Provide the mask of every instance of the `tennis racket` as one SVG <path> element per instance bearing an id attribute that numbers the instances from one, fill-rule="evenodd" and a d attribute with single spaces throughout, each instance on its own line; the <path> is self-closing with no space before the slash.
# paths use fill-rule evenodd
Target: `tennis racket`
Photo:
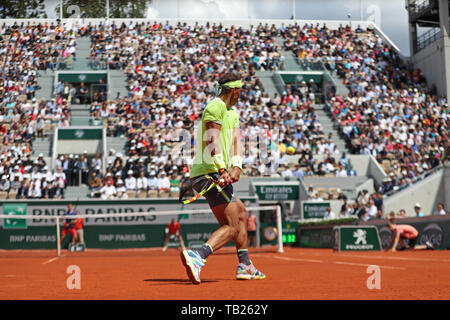
<path id="1" fill-rule="evenodd" d="M 227 195 L 220 186 L 221 181 L 215 180 L 210 176 L 205 174 L 205 178 L 209 180 L 209 184 L 205 184 L 207 185 L 199 192 L 196 195 L 192 196 L 190 195 L 194 194 L 194 190 L 191 183 L 189 182 L 180 192 L 179 198 L 179 202 L 182 204 L 189 204 L 195 201 L 201 197 L 213 188 L 215 188 L 223 195 L 227 202 L 231 201 Z"/>

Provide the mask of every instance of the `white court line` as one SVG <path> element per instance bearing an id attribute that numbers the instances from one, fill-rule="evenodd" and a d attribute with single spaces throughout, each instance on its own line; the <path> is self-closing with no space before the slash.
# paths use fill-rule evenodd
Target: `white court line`
<path id="1" fill-rule="evenodd" d="M 374 264 L 361 264 L 357 263 L 343 262 L 335 261 L 337 262 L 333 262 L 334 264 L 345 265 L 362 266 L 367 267 Z M 387 269 L 391 269 L 406 270 L 406 268 L 401 267 L 397 267 L 387 266 L 375 265 L 381 268 Z"/>
<path id="2" fill-rule="evenodd" d="M 325 261 L 320 260 L 306 259 L 290 258 L 288 257 L 272 256 L 274 258 L 283 260 L 292 261 L 310 262 L 315 263 L 322 263 Z"/>
<path id="3" fill-rule="evenodd" d="M 439 259 L 413 258 L 403 257 L 381 256 L 374 256 L 360 255 L 348 254 L 348 255 L 341 253 L 337 253 L 335 254 L 339 254 L 343 257 L 350 257 L 377 259 L 389 259 L 393 260 L 410 261 L 421 261 L 430 262 L 428 261 L 437 262 L 443 262 L 450 263 L 450 260 L 446 259 Z M 318 253 L 314 253 L 298 252 L 299 255 L 311 255 L 320 256 L 327 255 L 329 254 Z"/>
<path id="4" fill-rule="evenodd" d="M 44 265 L 52 262 L 56 260 L 65 256 L 67 255 L 65 254 L 63 255 L 62 255 L 59 257 L 55 257 L 46 261 L 42 263 Z"/>
<path id="5" fill-rule="evenodd" d="M 282 259 L 280 260 L 295 261 L 310 262 L 317 263 L 324 263 L 324 261 L 323 260 L 305 259 L 291 258 L 287 257 L 273 256 L 273 258 Z M 366 267 L 372 264 L 362 264 L 346 262 L 332 262 L 335 264 L 345 265 L 362 266 Z M 398 267 L 384 266 L 376 265 L 379 266 L 381 268 L 389 269 L 393 269 L 406 270 L 406 268 Z"/>

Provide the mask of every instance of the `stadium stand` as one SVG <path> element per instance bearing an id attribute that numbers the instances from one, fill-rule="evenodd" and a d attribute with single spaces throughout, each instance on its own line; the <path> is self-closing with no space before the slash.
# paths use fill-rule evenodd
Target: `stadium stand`
<path id="1" fill-rule="evenodd" d="M 10 199 L 21 198 L 50 198 L 62 196 L 63 182 L 58 179 L 58 174 L 52 175 L 44 159 L 44 154 L 40 153 L 36 159 L 32 160 L 33 142 L 46 136 L 55 126 L 66 126 L 70 124 L 70 95 L 58 94 L 51 101 L 36 96 L 36 91 L 40 89 L 37 80 L 41 71 L 68 69 L 76 55 L 75 42 L 76 35 L 73 30 L 64 30 L 59 26 L 53 23 L 35 25 L 22 23 L 9 26 L 2 24 L 0 31 L 0 50 L 3 62 L 0 92 L 0 169 L 2 197 Z"/>

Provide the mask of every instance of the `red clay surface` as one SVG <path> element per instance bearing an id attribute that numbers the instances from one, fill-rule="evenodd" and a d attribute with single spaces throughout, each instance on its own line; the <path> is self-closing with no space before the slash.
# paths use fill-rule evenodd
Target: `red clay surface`
<path id="1" fill-rule="evenodd" d="M 450 299 L 450 251 L 380 252 L 333 252 L 327 249 L 311 249 L 285 248 L 285 253 L 280 254 L 273 248 L 250 249 L 250 256 L 257 267 L 267 275 L 266 280 L 240 281 L 234 280 L 237 261 L 233 248 L 225 248 L 210 256 L 201 274 L 202 284 L 193 286 L 188 280 L 176 249 L 169 249 L 164 253 L 158 248 L 127 250 L 100 250 L 90 249 L 86 252 L 71 253 L 63 250 L 61 257 L 56 258 L 55 251 L 0 251 L 0 298 L 8 299 L 129 299 L 230 300 L 256 300 L 260 299 L 281 300 L 324 299 Z M 81 270 L 81 290 L 67 290 L 66 283 L 69 276 L 66 272 L 69 265 L 78 265 Z M 381 290 L 368 290 L 367 279 L 371 274 L 366 273 L 368 265 L 379 265 L 381 272 Z"/>

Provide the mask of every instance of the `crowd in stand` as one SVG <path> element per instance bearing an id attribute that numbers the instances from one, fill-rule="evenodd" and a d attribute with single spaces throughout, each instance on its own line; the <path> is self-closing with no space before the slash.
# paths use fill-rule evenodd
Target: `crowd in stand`
<path id="1" fill-rule="evenodd" d="M 286 174 L 283 167 L 287 164 L 287 147 L 294 146 L 294 154 L 301 156 L 300 166 L 311 166 L 306 174 L 322 174 L 322 164 L 318 159 L 340 154 L 336 148 L 322 148 L 326 143 L 322 129 L 312 106 L 319 89 L 316 83 L 302 81 L 290 84 L 281 96 L 270 97 L 265 93 L 261 83 L 255 76 L 256 70 L 272 70 L 281 68 L 283 63 L 279 46 L 275 45 L 274 37 L 281 31 L 274 27 L 260 25 L 247 30 L 210 25 L 192 27 L 185 25 L 172 26 L 159 24 L 130 27 L 124 25 L 102 27 L 91 31 L 92 55 L 107 55 L 114 63 L 109 63 L 110 68 L 123 68 L 129 79 L 129 95 L 112 101 L 94 102 L 91 109 L 92 120 L 108 123 L 110 135 L 123 136 L 128 139 L 126 155 L 132 157 L 150 157 L 157 158 L 170 156 L 172 148 L 180 139 L 179 130 L 188 130 L 193 138 L 194 121 L 198 120 L 206 103 L 214 97 L 216 79 L 222 72 L 235 70 L 244 77 L 244 87 L 236 109 L 240 117 L 243 136 L 247 136 L 244 162 L 247 166 L 244 174 L 251 176 Z M 280 142 L 275 151 L 280 154 L 281 166 L 253 156 L 249 140 L 256 136 L 269 136 L 275 130 L 279 130 Z M 176 156 L 179 166 L 191 164 L 189 158 L 181 159 Z"/>
<path id="2" fill-rule="evenodd" d="M 388 45 L 370 29 L 364 30 L 359 28 L 354 31 L 347 27 L 342 27 L 336 30 L 330 30 L 323 26 L 311 25 L 301 28 L 289 27 L 285 29 L 286 42 L 285 47 L 295 52 L 299 58 L 322 59 L 329 71 L 338 75 L 347 86 L 350 92 L 347 96 L 333 96 L 326 104 L 325 108 L 337 123 L 352 152 L 358 154 L 367 154 L 375 157 L 389 176 L 384 179 L 383 184 L 377 187 L 377 192 L 383 194 L 406 187 L 424 176 L 431 169 L 448 160 L 449 149 L 448 124 L 450 110 L 445 97 L 438 97 L 434 84 L 429 89 L 420 70 L 413 70 L 401 59 L 396 51 Z"/>
<path id="3" fill-rule="evenodd" d="M 15 24 L 11 26 L 4 24 L 0 27 L 0 50 L 2 62 L 0 84 L 0 191 L 8 194 L 10 199 L 63 197 L 64 183 L 57 173 L 52 175 L 41 154 L 34 162 L 31 158 L 34 139 L 43 137 L 54 126 L 67 126 L 70 122 L 70 104 L 68 100 L 59 95 L 50 100 L 36 98 L 36 92 L 39 88 L 37 80 L 39 73 L 48 69 L 64 69 L 68 60 L 72 59 L 75 55 L 75 30 L 65 30 L 56 23 L 34 25 L 22 23 L 21 25 Z"/>
<path id="4" fill-rule="evenodd" d="M 312 106 L 320 90 L 314 81 L 289 83 L 281 96 L 268 97 L 256 75 L 257 71 L 283 69 L 284 59 L 274 37 L 285 37 L 284 49 L 294 51 L 300 59 L 321 59 L 330 71 L 340 76 L 351 92 L 348 96 L 335 96 L 326 102 L 326 109 L 339 125 L 353 153 L 371 154 L 383 165 L 389 176 L 371 197 L 375 198 L 407 185 L 448 158 L 448 106 L 445 97 L 436 98 L 435 87 L 428 89 L 420 71 L 412 71 L 401 61 L 396 52 L 370 30 L 351 30 L 347 26 L 332 30 L 320 25 L 270 27 L 261 25 L 246 29 L 210 24 L 198 26 L 143 23 L 134 25 L 129 24 L 89 26 L 65 30 L 55 24 L 32 26 L 1 27 L 0 51 L 5 62 L 0 83 L 0 150 L 3 157 L 0 169 L 11 187 L 16 165 L 30 189 L 40 180 L 41 189 L 49 183 L 42 178 L 30 180 L 35 166 L 23 161 L 31 153 L 33 137 L 41 137 L 47 124 L 67 125 L 70 120 L 70 103 L 77 93 L 68 83 L 60 82 L 56 89 L 57 97 L 51 101 L 38 100 L 33 96 L 37 86 L 36 76 L 39 70 L 65 68 L 57 62 L 62 58 L 75 59 L 75 35 L 89 35 L 92 42 L 91 61 L 103 59 L 109 68 L 125 70 L 128 81 L 129 96 L 107 100 L 105 94 L 94 97 L 91 107 L 92 121 L 106 123 L 110 135 L 127 138 L 126 155 L 112 153 L 115 159 L 104 168 L 98 157 L 89 162 L 86 155 L 58 158 L 55 175 L 63 172 L 64 187 L 54 187 L 54 196 L 63 196 L 66 185 L 76 185 L 80 182 L 89 185 L 95 196 L 124 198 L 140 191 L 177 192 L 180 182 L 187 174 L 192 157 L 181 158 L 173 149 L 180 144 L 179 132 L 186 129 L 194 137 L 194 122 L 199 119 L 206 103 L 214 97 L 216 80 L 223 72 L 236 71 L 243 77 L 244 85 L 240 100 L 235 108 L 240 118 L 245 147 L 244 162 L 246 176 L 262 176 L 304 177 L 310 175 L 352 176 L 357 175 L 347 155 L 336 148 L 330 136 L 325 136 Z M 268 153 L 279 157 L 279 163 L 259 158 L 253 154 L 253 137 L 270 138 L 275 133 L 280 142 Z M 296 164 L 289 163 L 289 155 L 296 155 Z M 43 166 L 39 165 L 37 170 L 47 179 Z M 359 202 L 358 207 L 370 205 L 370 201 Z"/>

